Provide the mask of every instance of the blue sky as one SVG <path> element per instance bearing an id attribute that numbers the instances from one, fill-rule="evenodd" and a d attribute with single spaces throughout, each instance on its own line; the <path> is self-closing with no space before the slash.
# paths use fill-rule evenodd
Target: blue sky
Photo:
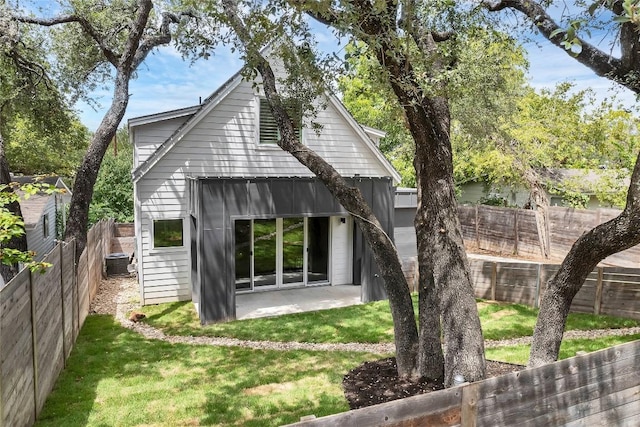
<path id="1" fill-rule="evenodd" d="M 165 47 L 149 56 L 140 68 L 137 79 L 131 82 L 130 89 L 131 96 L 125 119 L 120 126 L 124 126 L 129 118 L 190 106 L 197 105 L 200 98 L 205 99 L 237 71 L 241 68 L 242 64 L 237 55 L 230 52 L 227 48 L 219 47 L 208 60 L 200 60 L 193 64 L 184 61 L 174 49 Z M 536 44 L 530 43 L 526 45 L 529 55 L 530 67 L 529 71 L 530 83 L 535 89 L 550 88 L 563 81 L 570 81 L 576 84 L 577 89 L 590 88 L 594 90 L 599 98 L 610 97 L 616 87 L 618 99 L 625 105 L 630 107 L 636 104 L 634 96 L 631 92 L 618 86 L 606 79 L 599 77 L 558 48 L 543 39 Z M 77 108 L 82 122 L 92 131 L 96 129 L 111 101 L 111 90 L 100 90 L 93 95 L 101 106 L 96 112 L 85 104 L 77 104 Z M 335 45 L 332 35 L 325 30 L 319 30 L 319 39 L 321 47 L 328 50 Z"/>

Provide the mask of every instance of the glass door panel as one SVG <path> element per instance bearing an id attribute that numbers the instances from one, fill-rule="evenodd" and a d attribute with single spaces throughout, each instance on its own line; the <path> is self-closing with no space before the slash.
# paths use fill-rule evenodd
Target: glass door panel
<path id="1" fill-rule="evenodd" d="M 277 284 L 277 232 L 275 219 L 269 219 L 265 220 L 254 220 L 254 289 L 258 287 L 272 286 Z"/>
<path id="2" fill-rule="evenodd" d="M 252 241 L 251 224 L 251 220 L 236 220 L 234 233 L 235 237 L 235 285 L 237 291 L 247 290 L 251 290 L 251 245 Z"/>
<path id="3" fill-rule="evenodd" d="M 304 218 L 284 218 L 283 221 L 283 268 L 282 281 L 284 285 L 298 283 L 303 283 L 304 279 Z"/>
<path id="4" fill-rule="evenodd" d="M 329 248 L 329 217 L 308 218 L 308 266 L 307 279 L 308 283 L 317 282 L 323 282 L 328 280 Z"/>

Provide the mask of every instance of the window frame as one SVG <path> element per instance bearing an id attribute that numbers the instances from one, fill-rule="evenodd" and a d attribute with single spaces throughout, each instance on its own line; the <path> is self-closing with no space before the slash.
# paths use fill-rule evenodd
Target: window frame
<path id="1" fill-rule="evenodd" d="M 257 122 L 256 131 L 256 145 L 261 148 L 280 148 L 277 143 L 280 138 L 280 130 L 277 125 L 275 118 L 271 112 L 266 96 L 260 95 L 256 97 L 256 124 Z M 278 139 L 267 142 L 263 142 L 262 134 L 263 124 L 265 117 L 264 111 L 268 112 L 270 121 L 275 126 L 276 138 Z M 303 144 L 303 120 L 301 112 L 301 107 L 298 107 L 297 117 L 294 117 L 293 123 L 299 142 Z"/>
<path id="2" fill-rule="evenodd" d="M 47 239 L 50 235 L 49 230 L 49 216 L 48 212 L 43 215 L 42 219 L 43 235 L 43 239 Z"/>
<path id="3" fill-rule="evenodd" d="M 185 227 L 186 222 L 184 217 L 170 217 L 168 218 L 155 218 L 151 219 L 151 227 L 150 231 L 151 245 L 151 251 L 156 252 L 160 251 L 164 252 L 178 250 L 182 250 L 186 248 L 186 240 L 188 237 L 186 232 Z M 156 222 L 168 222 L 170 221 L 180 221 L 181 227 L 180 229 L 181 233 L 181 245 L 159 246 L 156 245 Z"/>

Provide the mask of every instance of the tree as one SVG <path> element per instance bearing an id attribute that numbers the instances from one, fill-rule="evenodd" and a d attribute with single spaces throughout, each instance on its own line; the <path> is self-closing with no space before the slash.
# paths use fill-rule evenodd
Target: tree
<path id="1" fill-rule="evenodd" d="M 153 49 L 172 42 L 172 26 L 179 24 L 187 14 L 176 14 L 165 11 L 154 12 L 153 0 L 137 0 L 116 2 L 98 5 L 89 1 L 73 1 L 57 17 L 40 17 L 20 15 L 17 11 L 12 14 L 12 21 L 46 27 L 62 27 L 53 39 L 58 61 L 67 88 L 78 87 L 81 92 L 103 81 L 113 81 L 113 96 L 111 104 L 93 136 L 76 174 L 65 235 L 66 239 L 75 238 L 78 246 L 77 255 L 81 254 L 86 244 L 89 209 L 94 187 L 103 157 L 125 113 L 129 99 L 129 82 L 142 62 Z"/>
<path id="2" fill-rule="evenodd" d="M 500 127 L 517 109 L 517 104 L 526 91 L 525 80 L 526 60 L 521 47 L 511 37 L 477 30 L 473 38 L 465 41 L 467 49 L 457 53 L 456 74 L 459 78 L 452 79 L 448 89 L 450 98 L 452 114 L 451 139 L 454 152 L 453 159 L 456 182 L 475 177 L 475 163 L 469 162 L 470 154 L 491 143 Z M 338 82 L 343 102 L 359 123 L 386 131 L 386 136 L 380 141 L 380 148 L 390 160 L 403 177 L 402 185 L 415 187 L 415 171 L 413 167 L 414 145 L 403 112 L 381 70 L 380 65 L 364 44 L 347 44 L 345 56 L 348 65 L 346 73 L 339 77 Z M 492 90 L 485 90 L 488 85 Z"/>
<path id="3" fill-rule="evenodd" d="M 564 21 L 556 22 L 548 11 L 553 7 L 552 3 L 541 3 L 531 0 L 501 0 L 496 2 L 485 2 L 485 6 L 492 11 L 511 9 L 520 12 L 544 37 L 581 63 L 593 70 L 597 75 L 611 79 L 637 94 L 640 94 L 640 41 L 637 36 L 640 19 L 632 0 L 596 2 L 581 16 L 570 16 Z M 552 362 L 557 359 L 568 312 L 573 298 L 582 286 L 587 276 L 600 261 L 608 256 L 636 245 L 640 242 L 640 163 L 636 157 L 624 209 L 619 216 L 596 227 L 582 235 L 574 244 L 555 275 L 549 280 L 541 302 L 540 310 L 534 333 L 529 363 L 533 367 Z M 620 57 L 614 57 L 610 48 L 600 49 L 587 41 L 584 35 L 589 33 L 585 26 L 590 23 L 597 24 L 602 23 L 611 31 L 613 41 L 620 46 Z M 582 11 L 578 3 L 575 10 Z M 602 16 L 595 15 L 602 12 Z"/>
<path id="4" fill-rule="evenodd" d="M 323 23 L 366 44 L 384 71 L 385 77 L 404 112 L 415 147 L 414 163 L 418 190 L 418 207 L 415 224 L 418 247 L 419 279 L 419 366 L 424 369 L 423 375 L 432 379 L 443 359 L 443 351 L 439 336 L 442 330 L 446 351 L 444 358 L 444 383 L 451 386 L 454 376 L 459 374 L 471 382 L 484 377 L 485 364 L 483 340 L 469 270 L 458 219 L 453 178 L 452 150 L 450 136 L 449 82 L 458 77 L 456 66 L 459 53 L 473 37 L 473 26 L 466 26 L 462 19 L 467 17 L 465 10 L 461 15 L 445 4 L 409 1 L 405 2 L 388 1 L 372 2 L 357 0 L 333 2 L 291 2 Z M 465 27 L 468 31 L 454 31 Z"/>
<path id="5" fill-rule="evenodd" d="M 11 178 L 6 146 L 8 141 L 6 135 L 10 135 L 17 121 L 24 117 L 30 120 L 38 130 L 43 130 L 50 127 L 55 128 L 59 122 L 63 127 L 69 116 L 59 92 L 49 77 L 48 72 L 49 65 L 39 35 L 34 32 L 27 31 L 11 20 L 4 5 L 0 5 L 0 184 L 3 200 L 4 217 L 21 222 L 22 215 L 18 198 L 12 194 L 13 188 L 10 184 Z M 18 253 L 26 253 L 27 247 L 26 235 L 22 233 L 11 233 L 9 238 L 3 238 L 0 243 L 3 253 L 14 251 Z M 1 273 L 5 281 L 10 280 L 18 271 L 18 263 L 6 263 L 7 257 L 1 267 Z"/>
<path id="6" fill-rule="evenodd" d="M 351 213 L 370 245 L 384 281 L 391 308 L 394 326 L 398 372 L 401 377 L 414 379 L 418 376 L 417 361 L 417 342 L 418 336 L 410 293 L 396 249 L 361 193 L 357 188 L 351 187 L 337 171 L 316 153 L 296 139 L 292 118 L 293 112 L 287 108 L 291 100 L 302 101 L 301 106 L 306 114 L 314 109 L 314 101 L 318 101 L 324 87 L 320 85 L 305 86 L 305 82 L 321 80 L 313 58 L 314 54 L 309 44 L 304 42 L 300 48 L 295 47 L 283 34 L 283 22 L 273 24 L 265 20 L 260 21 L 251 18 L 265 14 L 261 9 L 242 8 L 245 13 L 241 13 L 235 0 L 223 0 L 221 12 L 213 6 L 207 13 L 217 15 L 231 27 L 237 37 L 237 45 L 242 52 L 247 65 L 245 72 L 249 78 L 257 71 L 261 76 L 264 93 L 280 130 L 281 137 L 277 142 L 282 149 L 288 152 L 315 174 L 342 205 Z M 272 49 L 278 52 L 289 72 L 287 80 L 278 82 L 269 62 L 262 53 L 262 46 L 273 41 Z M 298 36 L 308 36 L 306 29 L 294 20 L 294 30 Z M 278 83 L 286 88 L 288 97 L 281 95 Z"/>
<path id="7" fill-rule="evenodd" d="M 28 175 L 45 175 L 49 174 L 72 177 L 87 147 L 90 137 L 88 129 L 76 118 L 71 116 L 66 120 L 62 120 L 53 126 L 42 127 L 42 123 L 38 123 L 38 118 L 30 117 L 20 114 L 13 118 L 6 135 L 6 153 L 13 172 Z"/>
<path id="8" fill-rule="evenodd" d="M 128 139 L 128 133 L 126 128 L 121 128 L 117 133 L 117 137 L 111 144 L 114 148 L 106 153 L 94 187 L 94 191 L 89 213 L 89 220 L 92 224 L 104 218 L 112 218 L 117 222 L 133 222 L 134 214 L 133 185 L 131 177 L 131 172 L 133 161 L 133 148 Z"/>

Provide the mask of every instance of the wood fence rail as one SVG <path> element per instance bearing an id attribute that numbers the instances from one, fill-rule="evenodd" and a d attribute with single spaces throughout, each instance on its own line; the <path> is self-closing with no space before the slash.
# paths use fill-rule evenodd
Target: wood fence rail
<path id="1" fill-rule="evenodd" d="M 297 423 L 290 426 L 310 427 L 341 426 L 371 426 L 400 427 L 407 426 L 594 426 L 637 426 L 640 418 L 640 352 L 640 340 L 560 361 L 537 368 L 520 371 L 482 381 L 347 412 Z"/>
<path id="2" fill-rule="evenodd" d="M 473 206 L 457 206 L 464 240 L 467 247 L 476 247 L 480 249 L 510 255 L 542 256 L 542 241 L 538 231 L 535 211 L 531 210 L 477 205 Z M 565 257 L 573 244 L 582 234 L 598 225 L 616 217 L 621 211 L 603 208 L 594 210 L 587 210 L 559 207 L 549 207 L 549 215 L 550 257 L 557 260 Z M 636 268 L 640 267 L 640 245 L 606 258 L 603 263 L 614 266 Z"/>
<path id="3" fill-rule="evenodd" d="M 534 307 L 538 307 L 547 282 L 560 266 L 556 264 L 550 264 L 515 262 L 504 262 L 470 259 L 470 268 L 476 297 L 506 302 L 524 304 Z M 578 312 L 609 315 L 636 319 L 640 319 L 640 269 L 630 268 L 598 266 L 590 273 L 582 287 L 572 301 L 571 311 Z"/>
<path id="4" fill-rule="evenodd" d="M 42 260 L 53 265 L 42 274 L 24 269 L 0 291 L 0 427 L 29 426 L 34 423 L 66 362 L 89 310 L 90 302 L 95 296 L 104 273 L 104 258 L 109 253 L 114 227 L 113 220 L 103 220 L 93 226 L 88 234 L 87 246 L 80 257 L 76 270 L 75 265 L 75 242 L 61 242 Z"/>

